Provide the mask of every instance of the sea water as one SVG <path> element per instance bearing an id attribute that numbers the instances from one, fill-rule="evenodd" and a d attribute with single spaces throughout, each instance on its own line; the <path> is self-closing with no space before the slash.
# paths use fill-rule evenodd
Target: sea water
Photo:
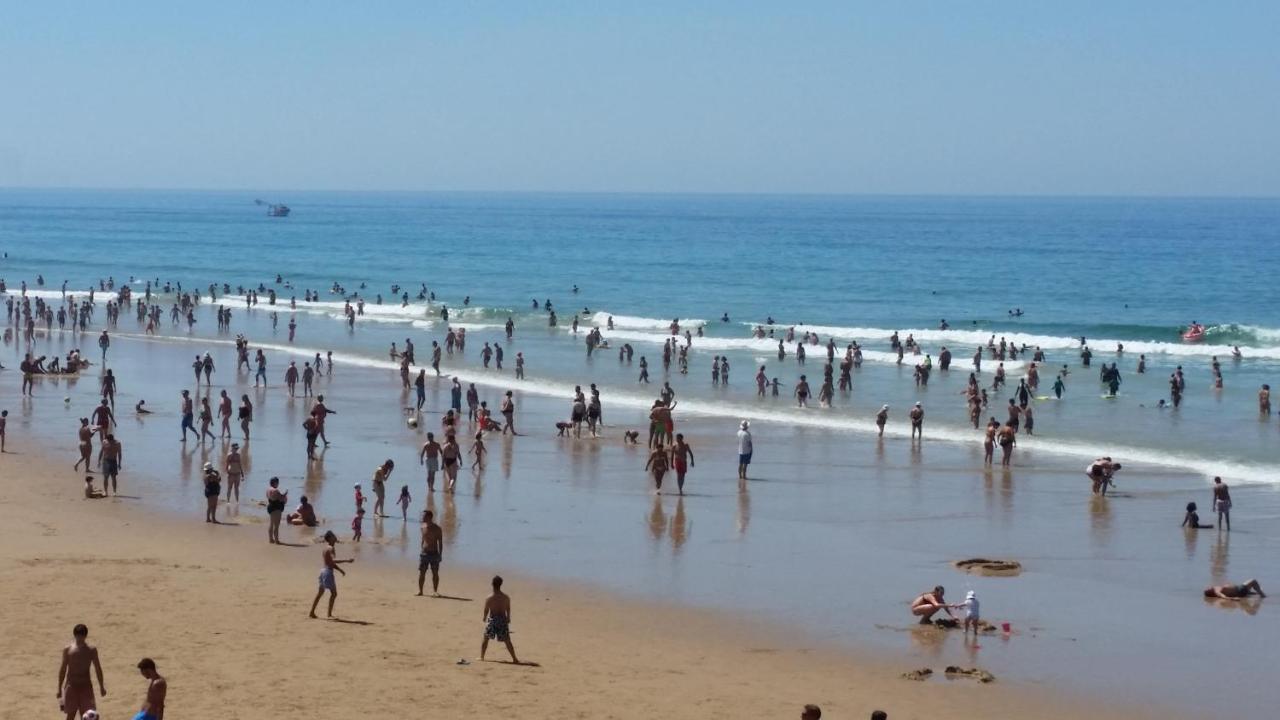
<path id="1" fill-rule="evenodd" d="M 0 191 L 0 244 L 6 253 L 0 273 L 14 292 L 23 279 L 34 292 L 81 291 L 109 277 L 140 292 L 146 279 L 202 290 L 212 283 L 276 289 L 282 304 L 298 297 L 298 312 L 279 306 L 281 330 L 296 314 L 300 342 L 372 358 L 387 358 L 390 344 L 413 338 L 422 356 L 448 326 L 468 329 L 468 351 L 503 339 L 502 325 L 509 317 L 517 324 L 516 342 L 504 346 L 508 367 L 522 351 L 530 374 L 559 394 L 585 382 L 597 382 L 607 400 L 647 403 L 658 391 L 637 386 L 639 356 L 647 357 L 655 384 L 669 379 L 686 411 L 730 417 L 777 417 L 836 430 L 869 432 L 874 412 L 886 402 L 897 420 L 921 401 L 932 436 L 973 442 L 962 395 L 973 352 L 993 338 L 1044 350 L 1039 396 L 1048 396 L 1057 371 L 1068 365 L 1065 398 L 1035 403 L 1038 437 L 1023 442 L 1089 459 L 1097 453 L 1163 463 L 1241 482 L 1271 482 L 1278 425 L 1258 418 L 1255 394 L 1280 371 L 1280 304 L 1270 286 L 1280 267 L 1280 201 L 1260 199 L 947 198 L 882 197 L 267 193 L 260 196 L 292 205 L 290 218 L 268 218 L 255 192 Z M 776 343 L 789 327 L 837 341 L 837 363 L 849 342 L 860 342 L 866 359 L 849 394 L 837 393 L 833 408 L 793 412 L 789 398 L 800 374 L 819 387 L 826 348 L 808 345 L 806 366 L 796 364 L 794 342 L 779 363 Z M 672 319 L 693 332 L 689 374 L 663 373 L 659 359 Z M 915 387 L 911 368 L 925 358 L 908 354 L 900 366 L 887 341 L 894 331 L 917 339 L 936 364 L 928 387 Z M 984 418 L 1006 419 L 1005 407 L 1031 356 L 1004 362 L 1010 385 L 993 391 Z M 343 321 L 344 297 L 329 292 L 335 282 L 367 303 L 351 333 Z M 1171 372 L 1181 365 L 1187 385 L 1181 409 L 1161 410 Z M 1105 399 L 1098 368 L 1116 361 L 1123 377 L 1119 398 Z M 782 385 L 780 398 L 756 399 L 754 376 L 761 367 Z M 715 355 L 730 359 L 731 386 L 712 386 L 709 372 Z M 612 347 L 586 358 L 584 333 L 599 326 Z M 1192 320 L 1208 326 L 1204 342 L 1184 343 L 1180 334 Z M 955 355 L 950 374 L 937 371 L 937 354 L 944 345 Z M 1215 356 L 1221 364 L 1225 388 L 1215 390 L 1209 366 Z M 754 339 L 750 331 L 772 317 L 774 338 Z M 560 323 L 553 329 L 537 303 L 552 300 Z M 636 351 L 634 363 L 618 363 L 616 348 L 626 342 Z M 986 357 L 980 382 L 989 388 L 997 361 Z M 1094 353 L 1092 368 L 1078 362 L 1082 337 Z M 406 308 L 389 291 L 393 283 L 411 294 Z M 423 283 L 436 295 L 431 304 L 415 300 Z M 299 301 L 307 288 L 321 294 L 318 304 Z M 1139 355 L 1146 355 L 1146 374 L 1136 374 Z M 581 332 L 569 331 L 576 314 Z"/>
<path id="2" fill-rule="evenodd" d="M 1280 422 L 1257 414 L 1256 391 L 1280 372 L 1280 308 L 1267 287 L 1277 268 L 1280 202 L 1261 200 L 307 194 L 260 195 L 293 206 L 290 218 L 268 218 L 251 193 L 0 191 L 0 243 L 8 292 L 56 299 L 112 279 L 141 295 L 147 279 L 207 293 L 193 330 L 164 318 L 160 339 L 147 342 L 129 310 L 114 333 L 128 456 L 178 460 L 178 479 L 156 478 L 144 497 L 199 517 L 198 466 L 219 448 L 179 447 L 174 405 L 195 353 L 218 357 L 217 389 L 250 393 L 248 374 L 233 374 L 232 337 L 240 332 L 269 353 L 272 389 L 258 394 L 250 485 L 276 473 L 295 495 L 308 492 L 336 530 L 348 523 L 351 486 L 387 455 L 402 464 L 392 484 L 411 483 L 419 509 L 424 489 L 411 454 L 448 400 L 447 382 L 430 382 L 423 426 L 405 427 L 389 347 L 413 339 L 420 364 L 449 327 L 467 327 L 467 350 L 444 359 L 443 373 L 477 385 L 492 407 L 504 388 L 515 388 L 524 438 L 490 440 L 492 468 L 482 481 L 464 472 L 460 496 L 434 499 L 457 561 L 599 584 L 630 594 L 753 613 L 823 639 L 910 655 L 903 665 L 980 664 L 1002 676 L 1209 711 L 1228 697 L 1243 712 L 1271 707 L 1265 683 L 1276 614 L 1220 611 L 1199 598 L 1205 584 L 1271 578 L 1280 507 L 1273 461 Z M 1020 438 L 1012 470 L 986 469 L 962 398 L 973 350 L 993 335 L 1045 350 L 1040 396 L 1064 363 L 1070 369 L 1064 399 L 1036 401 L 1036 436 Z M 639 429 L 663 381 L 676 391 L 678 423 L 699 452 L 687 500 L 647 497 L 643 450 L 623 447 L 619 430 Z M 777 336 L 789 328 L 864 345 L 866 361 L 831 408 L 797 408 L 790 392 L 801 373 L 818 387 L 826 350 L 811 345 L 805 366 L 750 332 L 772 316 Z M 913 631 L 905 603 L 939 581 L 956 597 L 977 588 L 990 618 L 1014 623 L 1015 635 L 972 645 Z M 319 390 L 331 393 L 337 444 L 321 463 L 303 464 L 299 428 L 306 404 L 281 397 L 283 365 L 333 350 L 338 370 Z M 29 433 L 63 427 L 69 449 L 76 418 L 97 400 L 93 380 L 65 388 L 71 403 L 25 403 L 9 426 Z M 598 385 L 609 427 L 600 442 L 554 439 L 554 421 L 567 418 L 574 386 Z M 1216 474 L 1236 486 L 1236 531 L 1179 532 L 1182 504 L 1195 499 L 1211 523 L 1207 483 Z M 1018 558 L 1028 570 L 1015 580 L 968 577 L 948 568 L 948 560 L 985 554 Z M 928 387 L 915 387 L 910 353 L 900 367 L 887 342 L 893 331 L 914 335 L 936 362 Z M 1083 465 L 1104 453 L 1126 464 L 1115 498 L 1090 498 Z M 693 332 L 689 375 L 663 371 L 659 356 L 673 319 Z M 733 434 L 744 417 L 754 422 L 757 454 L 746 489 L 733 481 Z M 413 529 L 391 520 L 371 528 L 366 552 L 413 555 Z M 231 332 L 217 332 L 206 286 L 230 283 Z M 95 357 L 94 335 L 54 334 L 37 346 L 52 356 L 79 344 Z M 1188 379 L 1181 409 L 1156 409 L 1178 364 Z M 926 442 L 908 444 L 905 412 L 917 401 L 926 408 Z M 1114 361 L 1125 377 L 1118 397 L 1104 400 L 1096 371 Z M 277 290 L 279 302 L 247 308 L 235 291 L 260 285 Z M 761 365 L 783 385 L 780 397 L 756 398 L 753 376 Z M 368 302 L 350 329 L 334 282 Z M 485 341 L 505 347 L 504 371 L 479 366 Z M 587 358 L 583 333 L 598 325 L 613 346 Z M 1210 327 L 1204 343 L 1182 343 L 1180 332 L 1193 319 Z M 730 359 L 731 384 L 711 384 L 711 359 Z M 885 440 L 876 440 L 873 416 L 883 403 L 892 409 Z M 145 394 L 156 417 L 128 419 L 127 405 Z M 946 344 L 956 357 L 950 373 L 937 370 L 937 351 Z M 532 304 L 548 298 L 559 312 L 557 328 Z M 983 415 L 1004 420 L 1008 386 Z M 1011 388 L 1027 369 L 1021 359 L 1005 362 Z M 516 351 L 526 355 L 528 380 L 512 379 Z M 1078 361 L 1081 335 L 1095 352 L 1091 369 Z M 653 383 L 637 383 L 639 356 L 647 356 Z M 1215 391 L 1208 367 L 1217 356 L 1225 387 Z M 411 293 L 407 307 L 392 299 L 393 282 Z M 434 303 L 413 300 L 421 283 L 437 295 Z M 989 389 L 995 361 L 987 358 L 979 379 Z M 635 362 L 616 357 L 622 343 L 635 347 Z M 5 364 L 17 363 L 22 345 L 6 349 Z M 501 328 L 509 317 L 517 327 L 510 343 Z M 320 302 L 302 302 L 304 288 L 320 292 Z M 1135 374 L 1138 354 L 1146 354 L 1148 373 Z M 1219 668 L 1200 690 L 1204 668 Z"/>

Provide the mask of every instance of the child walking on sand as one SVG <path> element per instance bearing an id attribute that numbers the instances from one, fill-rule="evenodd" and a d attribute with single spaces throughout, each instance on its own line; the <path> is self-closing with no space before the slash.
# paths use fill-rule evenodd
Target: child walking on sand
<path id="1" fill-rule="evenodd" d="M 486 452 L 485 446 L 483 442 L 483 431 L 478 431 L 475 436 L 475 441 L 469 451 L 475 458 L 471 467 L 472 470 L 483 469 L 484 465 L 483 459 Z"/>
<path id="2" fill-rule="evenodd" d="M 397 504 L 402 508 L 402 519 L 407 521 L 407 510 L 411 502 L 411 498 L 408 486 L 404 485 L 397 500 Z"/>
<path id="3" fill-rule="evenodd" d="M 360 542 L 362 535 L 362 525 L 365 511 L 362 507 L 357 510 L 352 522 L 351 527 L 353 533 L 352 540 L 354 542 Z"/>

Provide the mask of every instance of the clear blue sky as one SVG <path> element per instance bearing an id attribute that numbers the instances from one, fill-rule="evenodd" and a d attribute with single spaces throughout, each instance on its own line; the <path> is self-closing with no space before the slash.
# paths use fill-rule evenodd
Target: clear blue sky
<path id="1" fill-rule="evenodd" d="M 1280 195 L 1280 2 L 1182 2 L 899 1 L 677 2 L 422 0 L 415 2 L 82 2 L 1 0 L 0 5 L 0 186 L 707 192 L 1140 194 Z"/>

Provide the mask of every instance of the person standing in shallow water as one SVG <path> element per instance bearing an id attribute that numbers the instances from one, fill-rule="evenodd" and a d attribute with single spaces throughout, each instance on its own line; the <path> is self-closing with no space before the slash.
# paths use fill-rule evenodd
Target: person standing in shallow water
<path id="1" fill-rule="evenodd" d="M 909 414 L 909 418 L 911 425 L 911 439 L 923 439 L 923 427 L 924 411 L 920 402 L 916 402 Z"/>
<path id="2" fill-rule="evenodd" d="M 683 495 L 683 489 L 688 468 L 695 466 L 692 448 L 685 442 L 683 433 L 677 433 L 674 443 L 670 451 L 672 465 L 676 471 L 679 495 Z"/>
<path id="3" fill-rule="evenodd" d="M 753 447 L 752 436 L 749 429 L 749 421 L 743 420 L 740 425 L 740 429 L 737 433 L 738 447 L 738 478 L 741 480 L 748 480 L 747 475 L 748 467 L 751 462 L 753 454 Z"/>
<path id="4" fill-rule="evenodd" d="M 645 467 L 646 471 L 651 471 L 655 484 L 656 494 L 661 494 L 663 478 L 667 469 L 668 461 L 668 451 L 664 449 L 662 440 L 658 439 L 655 444 L 647 461 Z"/>
<path id="5" fill-rule="evenodd" d="M 288 502 L 288 491 L 279 491 L 279 477 L 273 477 L 268 480 L 269 485 L 266 495 L 266 505 L 269 518 L 269 544 L 280 544 L 279 529 L 283 512 Z"/>
<path id="6" fill-rule="evenodd" d="M 1232 503 L 1227 485 L 1223 483 L 1221 477 L 1215 477 L 1213 489 L 1213 508 L 1218 517 L 1218 528 L 1230 531 L 1230 511 Z"/>

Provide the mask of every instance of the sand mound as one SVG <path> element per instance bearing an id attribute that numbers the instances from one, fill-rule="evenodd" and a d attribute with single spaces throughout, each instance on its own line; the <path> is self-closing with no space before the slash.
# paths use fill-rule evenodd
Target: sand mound
<path id="1" fill-rule="evenodd" d="M 977 668 L 961 668 L 957 666 L 949 666 L 945 668 L 945 674 L 950 677 L 966 677 L 974 679 L 982 683 L 989 683 L 994 681 L 995 677 L 990 672 Z"/>
<path id="2" fill-rule="evenodd" d="M 1023 567 L 1017 561 L 996 559 L 973 558 L 969 559 L 954 561 L 953 566 L 960 570 L 974 574 L 990 577 L 1011 577 L 1020 575 Z"/>
<path id="3" fill-rule="evenodd" d="M 901 678 L 914 681 L 923 681 L 928 679 L 933 673 L 932 669 L 925 667 L 902 674 Z"/>

